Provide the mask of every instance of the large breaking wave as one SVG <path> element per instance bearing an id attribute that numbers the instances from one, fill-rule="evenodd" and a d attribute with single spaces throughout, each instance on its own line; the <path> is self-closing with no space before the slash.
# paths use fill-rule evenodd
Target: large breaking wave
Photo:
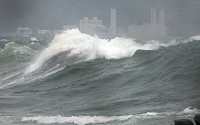
<path id="1" fill-rule="evenodd" d="M 77 29 L 71 29 L 73 30 L 68 30 L 64 32 L 61 34 L 56 35 L 52 42 L 51 43 L 39 56 L 34 63 L 29 66 L 26 71 L 26 74 L 34 71 L 41 67 L 44 63 L 52 57 L 60 53 L 65 52 L 69 52 L 65 55 L 68 57 L 76 56 L 78 57 L 78 61 L 86 61 L 98 58 L 113 59 L 118 59 L 126 57 L 130 57 L 138 50 L 153 50 L 157 49 L 162 46 L 165 47 L 178 44 L 174 41 L 169 41 L 171 42 L 164 43 L 157 41 L 152 40 L 145 43 L 144 44 L 135 42 L 134 39 L 122 38 L 118 37 L 110 40 L 105 39 L 101 39 L 96 36 L 92 36 L 82 33 Z"/>

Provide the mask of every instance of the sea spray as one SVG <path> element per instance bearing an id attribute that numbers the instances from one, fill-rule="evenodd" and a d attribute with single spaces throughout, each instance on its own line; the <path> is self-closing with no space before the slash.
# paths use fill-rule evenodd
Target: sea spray
<path id="1" fill-rule="evenodd" d="M 6 46 L 0 50 L 0 65 L 2 64 L 6 64 L 10 62 L 24 62 L 28 60 L 29 60 L 40 51 L 44 48 L 38 43 L 30 44 L 31 45 L 23 44 L 19 44 L 14 42 L 10 42 L 4 45 Z"/>
<path id="2" fill-rule="evenodd" d="M 190 37 L 189 41 L 190 39 L 191 43 L 193 40 L 199 41 L 200 39 L 200 35 L 195 36 Z"/>

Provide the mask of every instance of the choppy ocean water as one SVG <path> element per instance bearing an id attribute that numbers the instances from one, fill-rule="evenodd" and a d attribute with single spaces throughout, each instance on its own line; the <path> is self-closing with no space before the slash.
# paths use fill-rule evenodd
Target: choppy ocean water
<path id="1" fill-rule="evenodd" d="M 114 125 L 118 124 L 129 125 L 168 125 L 173 124 L 174 119 L 185 118 L 193 119 L 194 115 L 200 113 L 200 36 L 192 37 L 184 41 L 172 41 L 168 42 L 152 41 L 140 42 L 133 39 L 123 38 L 118 37 L 110 40 L 102 39 L 81 33 L 77 30 L 70 30 L 60 34 L 56 35 L 53 41 L 46 47 L 36 43 L 25 45 L 9 42 L 0 52 L 0 124 L 11 125 L 26 125 L 55 124 L 84 125 L 91 124 Z"/>

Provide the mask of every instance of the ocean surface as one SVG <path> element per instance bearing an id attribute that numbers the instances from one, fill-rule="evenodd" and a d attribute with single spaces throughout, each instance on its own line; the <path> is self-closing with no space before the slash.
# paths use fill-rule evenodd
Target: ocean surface
<path id="1" fill-rule="evenodd" d="M 101 39 L 96 36 L 92 36 L 81 33 L 76 29 L 66 31 L 61 34 L 56 35 L 49 45 L 45 46 L 38 43 L 24 44 L 19 44 L 12 42 L 7 43 L 0 51 L 0 124 L 5 125 L 94 125 L 173 125 L 175 119 L 185 118 L 192 119 L 196 114 L 200 113 L 200 36 L 195 36 L 182 41 L 172 41 L 168 42 L 154 41 L 143 41 L 143 42 L 128 38 L 117 37 L 110 40 Z"/>

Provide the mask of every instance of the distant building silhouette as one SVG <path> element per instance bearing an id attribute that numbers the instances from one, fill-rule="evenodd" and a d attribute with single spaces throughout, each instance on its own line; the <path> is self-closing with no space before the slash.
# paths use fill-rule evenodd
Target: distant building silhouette
<path id="1" fill-rule="evenodd" d="M 67 30 L 75 29 L 79 27 L 76 25 L 64 25 L 63 28 L 64 31 Z"/>
<path id="2" fill-rule="evenodd" d="M 140 26 L 132 25 L 128 27 L 128 31 L 129 35 L 136 39 L 141 40 L 165 40 L 166 38 L 166 33 L 165 16 L 165 11 L 164 9 L 160 9 L 159 12 L 159 20 L 157 23 L 157 17 L 156 10 L 157 9 L 153 8 L 151 10 L 151 23 L 149 24 L 147 23 Z"/>
<path id="3" fill-rule="evenodd" d="M 165 19 L 165 10 L 164 9 L 160 9 L 160 11 L 159 16 L 160 14 L 159 19 L 159 30 L 158 32 L 159 34 L 158 33 L 159 39 L 165 39 L 166 37 L 166 32 Z"/>
<path id="4" fill-rule="evenodd" d="M 105 33 L 106 31 L 106 27 L 102 24 L 102 20 L 98 20 L 98 19 L 97 17 L 93 17 L 93 19 L 91 20 L 88 19 L 88 17 L 85 17 L 79 21 L 79 28 L 81 32 L 93 35 L 98 34 Z"/>
<path id="5" fill-rule="evenodd" d="M 18 27 L 17 30 L 17 34 L 20 36 L 31 36 L 32 34 L 32 29 L 31 29 L 27 27 Z"/>
<path id="6" fill-rule="evenodd" d="M 112 35 L 116 35 L 116 9 L 111 9 L 111 31 Z"/>

